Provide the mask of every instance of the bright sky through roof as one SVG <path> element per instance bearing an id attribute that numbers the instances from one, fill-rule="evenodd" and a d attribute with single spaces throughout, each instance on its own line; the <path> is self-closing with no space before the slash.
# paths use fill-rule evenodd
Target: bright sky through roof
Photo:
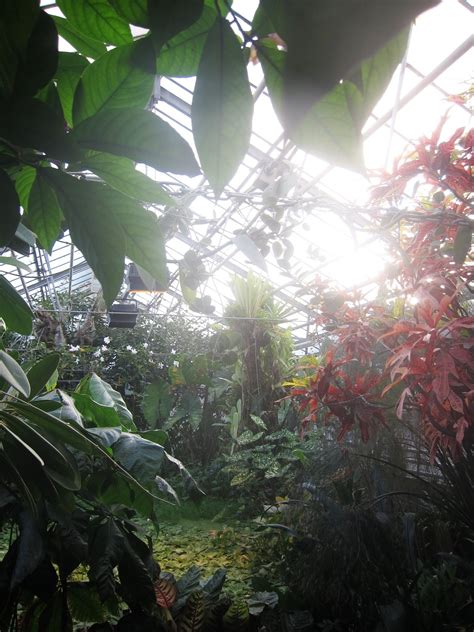
<path id="1" fill-rule="evenodd" d="M 398 68 L 388 88 L 370 117 L 365 129 L 369 131 L 377 119 L 393 109 L 395 113 L 389 117 L 387 124 L 368 137 L 364 145 L 365 162 L 369 175 L 373 170 L 390 169 L 394 159 L 410 149 L 410 141 L 431 133 L 445 112 L 449 110 L 449 118 L 445 128 L 447 136 L 460 126 L 470 126 L 472 115 L 466 110 L 451 104 L 447 97 L 464 91 L 472 84 L 474 71 L 474 52 L 472 47 L 435 80 L 436 87 L 428 86 L 403 108 L 399 106 L 404 96 L 421 81 L 421 76 L 429 73 L 474 33 L 474 18 L 458 0 L 444 0 L 437 7 L 422 14 L 412 28 L 406 59 Z M 313 245 L 318 245 L 326 252 L 328 264 L 324 266 L 324 274 L 348 287 L 376 277 L 384 268 L 386 257 L 383 245 L 377 242 L 367 243 L 367 235 L 354 235 L 334 217 L 323 226 L 317 221 L 313 222 L 311 233 Z M 367 178 L 340 168 L 332 168 L 317 184 L 338 199 L 361 204 L 366 200 L 370 182 Z M 255 109 L 254 128 L 260 136 L 274 140 L 282 131 L 268 100 L 259 99 Z M 311 177 L 316 175 L 326 167 L 326 163 L 311 155 L 303 156 L 300 151 L 299 161 L 305 173 Z M 256 3 L 245 0 L 234 0 L 233 9 L 251 19 Z M 262 77 L 261 67 L 249 65 L 250 79 L 258 85 Z M 296 251 L 302 253 L 306 240 L 294 236 Z M 307 260 L 308 266 L 313 267 L 314 262 Z"/>

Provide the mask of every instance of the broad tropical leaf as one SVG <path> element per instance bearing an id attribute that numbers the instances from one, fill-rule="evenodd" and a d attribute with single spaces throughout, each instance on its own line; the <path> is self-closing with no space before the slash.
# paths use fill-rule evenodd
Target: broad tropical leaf
<path id="1" fill-rule="evenodd" d="M 149 28 L 148 10 L 147 10 L 148 0 L 109 0 L 119 15 L 125 19 L 129 23 L 145 28 Z"/>
<path id="2" fill-rule="evenodd" d="M 58 35 L 56 25 L 51 15 L 41 10 L 37 18 L 27 44 L 25 54 L 20 57 L 15 80 L 14 92 L 16 96 L 34 96 L 40 89 L 45 87 L 55 75 L 58 62 Z"/>
<path id="3" fill-rule="evenodd" d="M 165 244 L 161 228 L 157 217 L 154 213 L 143 208 L 140 204 L 116 191 L 110 189 L 107 193 L 107 198 L 113 206 L 115 218 L 120 225 L 125 236 L 125 254 L 147 272 L 156 280 L 160 288 L 164 290 L 168 287 L 169 276 L 166 264 L 166 255 Z"/>
<path id="4" fill-rule="evenodd" d="M 243 53 L 238 39 L 226 19 L 218 17 L 208 35 L 200 61 L 192 103 L 192 123 L 195 142 L 203 169 L 216 195 L 219 196 L 225 186 L 233 176 L 248 149 L 252 124 L 253 102 Z"/>
<path id="5" fill-rule="evenodd" d="M 107 617 L 107 612 L 106 608 L 100 599 L 94 586 L 89 582 L 72 582 L 68 587 L 68 602 L 71 613 L 75 621 L 86 623 L 93 621 L 99 623 L 106 621 Z"/>
<path id="6" fill-rule="evenodd" d="M 39 4 L 33 0 L 25 0 L 21 3 L 10 1 L 0 2 L 0 94 L 1 98 L 9 97 L 12 93 L 20 58 L 26 55 L 27 44 L 39 13 Z"/>
<path id="7" fill-rule="evenodd" d="M 66 489 L 76 491 L 80 489 L 81 485 L 81 476 L 75 460 L 71 453 L 61 444 L 54 445 L 55 441 L 55 437 L 46 432 L 41 432 L 37 430 L 25 420 L 18 417 L 5 411 L 0 411 L 0 416 L 3 428 L 8 430 L 24 447 L 28 446 L 28 449 L 38 455 L 44 464 L 45 473 L 54 481 Z"/>
<path id="8" fill-rule="evenodd" d="M 30 384 L 26 375 L 20 365 L 9 355 L 4 351 L 0 349 L 0 378 L 2 378 L 11 386 L 17 390 L 27 398 L 30 394 Z"/>
<path id="9" fill-rule="evenodd" d="M 106 46 L 100 41 L 90 38 L 83 32 L 73 27 L 70 21 L 58 16 L 53 16 L 59 35 L 72 45 L 73 48 L 86 57 L 95 59 L 104 54 L 107 50 Z"/>
<path id="10" fill-rule="evenodd" d="M 156 601 L 160 607 L 169 609 L 174 604 L 177 595 L 177 591 L 176 582 L 172 582 L 171 580 L 160 578 L 154 582 L 154 588 L 156 597 Z"/>
<path id="11" fill-rule="evenodd" d="M 94 182 L 87 182 L 67 175 L 57 170 L 49 169 L 42 169 L 41 174 L 54 189 L 69 227 L 73 242 L 83 253 L 102 286 L 106 303 L 110 305 L 119 292 L 123 279 L 125 248 L 125 236 L 119 223 L 114 216 L 114 207 L 102 185 Z"/>
<path id="12" fill-rule="evenodd" d="M 172 398 L 170 392 L 170 385 L 165 380 L 157 380 L 145 386 L 142 405 L 143 412 L 148 423 L 154 426 L 159 419 L 166 419 L 170 414 L 172 403 Z"/>
<path id="13" fill-rule="evenodd" d="M 157 53 L 159 53 L 163 45 L 176 35 L 190 26 L 199 19 L 203 9 L 204 0 L 148 0 L 148 13 L 151 30 Z"/>
<path id="14" fill-rule="evenodd" d="M 196 75 L 198 70 L 200 60 L 207 36 L 216 19 L 216 11 L 214 6 L 212 7 L 205 5 L 202 13 L 199 19 L 188 28 L 181 32 L 171 39 L 164 45 L 159 54 L 156 61 L 156 72 L 160 75 L 176 77 L 186 77 Z"/>
<path id="15" fill-rule="evenodd" d="M 154 478 L 160 472 L 165 455 L 165 451 L 163 447 L 134 434 L 123 433 L 112 447 L 115 459 L 128 471 L 143 484 L 149 485 L 154 482 Z"/>
<path id="16" fill-rule="evenodd" d="M 0 246 L 7 246 L 15 234 L 21 218 L 19 199 L 14 184 L 7 173 L 2 169 L 0 169 L 0 195 L 2 202 L 2 221 L 0 227 Z"/>
<path id="17" fill-rule="evenodd" d="M 78 53 L 68 52 L 59 52 L 58 68 L 56 74 L 56 80 L 57 88 L 65 119 L 68 125 L 72 128 L 73 120 L 72 114 L 74 95 L 78 83 L 84 70 L 90 65 L 88 59 L 84 56 Z"/>
<path id="18" fill-rule="evenodd" d="M 34 397 L 39 394 L 46 386 L 56 372 L 59 364 L 60 356 L 58 353 L 52 353 L 45 356 L 32 365 L 30 369 L 27 372 L 27 376 L 30 386 L 30 398 Z"/>
<path id="19" fill-rule="evenodd" d="M 64 120 L 51 107 L 36 98 L 32 99 L 20 99 L 12 104 L 0 119 L 0 135 L 10 142 L 21 147 L 36 149 L 45 153 L 50 157 L 68 162 L 80 158 L 80 154 L 64 128 Z"/>
<path id="20" fill-rule="evenodd" d="M 54 191 L 46 181 L 41 177 L 37 177 L 34 182 L 31 189 L 28 200 L 28 215 L 29 225 L 36 235 L 41 246 L 51 253 L 53 246 L 57 239 L 61 229 L 61 223 L 63 215 Z"/>
<path id="21" fill-rule="evenodd" d="M 132 37 L 129 25 L 123 18 L 119 16 L 110 3 L 105 0 L 81 0 L 81 3 L 74 0 L 58 0 L 57 4 L 73 28 L 81 33 L 85 33 L 89 38 L 117 46 L 128 43 L 132 41 Z"/>
<path id="22" fill-rule="evenodd" d="M 147 176 L 143 173 L 135 169 L 135 165 L 130 159 L 103 153 L 95 153 L 86 159 L 84 164 L 105 182 L 118 191 L 134 199 L 148 204 L 152 204 L 174 206 L 175 202 L 165 191 L 158 182 Z"/>
<path id="23" fill-rule="evenodd" d="M 0 316 L 5 322 L 8 329 L 27 335 L 31 333 L 32 327 L 32 319 L 33 315 L 31 309 L 10 283 L 4 277 L 0 275 Z"/>
<path id="24" fill-rule="evenodd" d="M 75 125 L 104 109 L 119 108 L 145 108 L 149 101 L 153 90 L 154 80 L 154 75 L 142 67 L 146 64 L 140 62 L 140 57 L 148 54 L 152 61 L 152 50 L 144 39 L 124 46 L 120 46 L 110 50 L 93 63 L 88 65 L 83 72 L 74 95 L 73 110 L 73 119 Z"/>
<path id="25" fill-rule="evenodd" d="M 27 510 L 24 509 L 20 512 L 18 520 L 20 533 L 18 541 L 18 548 L 14 566 L 10 576 L 10 590 L 12 590 L 22 583 L 25 578 L 33 572 L 40 562 L 45 553 L 45 542 L 34 518 Z"/>
<path id="26" fill-rule="evenodd" d="M 15 172 L 12 177 L 14 178 L 15 186 L 22 208 L 27 212 L 28 208 L 28 201 L 31 189 L 36 177 L 36 169 L 29 166 L 22 166 L 19 171 Z"/>
<path id="27" fill-rule="evenodd" d="M 122 557 L 119 562 L 118 567 L 118 572 L 121 584 L 121 593 L 124 600 L 132 608 L 138 606 L 142 608 L 146 608 L 153 607 L 155 603 L 155 593 L 151 575 L 144 561 L 136 550 L 137 543 L 144 544 L 132 534 L 127 534 L 125 541 L 125 546 Z"/>
<path id="28" fill-rule="evenodd" d="M 253 240 L 245 233 L 239 233 L 233 236 L 233 240 L 238 249 L 241 250 L 250 261 L 253 265 L 257 266 L 265 271 L 267 270 L 265 260 L 260 251 Z"/>
<path id="29" fill-rule="evenodd" d="M 282 107 L 281 115 L 286 131 L 292 135 L 295 128 L 299 127 L 301 118 L 306 116 L 316 102 L 325 96 L 343 79 L 348 79 L 360 63 L 377 53 L 386 43 L 409 25 L 419 13 L 437 4 L 440 0 L 417 0 L 392 4 L 371 0 L 361 3 L 332 2 L 328 0 L 316 3 L 306 3 L 302 6 L 278 0 L 262 0 L 262 8 L 273 23 L 278 33 L 286 43 L 288 52 L 283 70 Z"/>
<path id="30" fill-rule="evenodd" d="M 84 121 L 76 127 L 73 133 L 73 137 L 80 146 L 86 149 L 92 149 L 130 158 L 135 161 L 149 165 L 160 171 L 184 174 L 190 176 L 198 175 L 200 171 L 191 149 L 184 139 L 167 123 L 151 112 L 132 108 L 100 111 L 94 116 Z"/>
<path id="31" fill-rule="evenodd" d="M 200 589 L 191 593 L 179 617 L 179 632 L 202 632 L 204 624 L 205 609 L 204 594 Z"/>
<path id="32" fill-rule="evenodd" d="M 239 601 L 235 600 L 231 605 L 223 617 L 223 630 L 226 632 L 244 632 L 247 628 L 249 620 L 249 610 L 247 604 L 243 601 Z"/>
<path id="33" fill-rule="evenodd" d="M 30 267 L 15 257 L 4 256 L 0 256 L 0 264 L 4 265 L 9 266 L 15 267 L 28 273 L 31 273 L 32 271 Z"/>
<path id="34" fill-rule="evenodd" d="M 122 427 L 128 430 L 136 430 L 131 412 L 128 409 L 121 394 L 112 388 L 108 383 L 103 381 L 97 374 L 93 373 L 83 379 L 76 389 L 76 393 L 89 395 L 94 402 L 113 409 L 117 413 L 117 417 Z"/>
<path id="35" fill-rule="evenodd" d="M 103 602 L 115 595 L 115 584 L 114 569 L 122 558 L 125 548 L 125 539 L 124 535 L 117 525 L 112 517 L 108 517 L 104 523 L 92 526 L 89 542 L 89 564 L 90 568 L 89 573 L 90 579 L 96 584 L 98 592 Z"/>

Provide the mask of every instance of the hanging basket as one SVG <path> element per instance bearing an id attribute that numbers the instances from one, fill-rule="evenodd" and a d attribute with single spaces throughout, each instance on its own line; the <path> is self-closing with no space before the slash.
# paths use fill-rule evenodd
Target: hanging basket
<path id="1" fill-rule="evenodd" d="M 112 304 L 108 312 L 108 324 L 109 328 L 133 328 L 136 324 L 138 313 L 138 307 L 135 301 L 123 301 Z"/>

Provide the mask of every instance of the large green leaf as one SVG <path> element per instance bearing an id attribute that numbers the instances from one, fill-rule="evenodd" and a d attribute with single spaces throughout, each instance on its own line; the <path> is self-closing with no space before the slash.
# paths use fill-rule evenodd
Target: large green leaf
<path id="1" fill-rule="evenodd" d="M 38 90 L 47 85 L 53 77 L 56 71 L 58 60 L 58 35 L 54 19 L 42 9 L 37 18 L 29 39 L 24 55 L 20 57 L 15 80 L 14 93 L 18 96 L 34 96 Z"/>
<path id="2" fill-rule="evenodd" d="M 143 173 L 136 170 L 133 162 L 129 159 L 104 153 L 97 153 L 87 158 L 84 162 L 86 167 L 97 175 L 105 182 L 118 191 L 132 198 L 148 204 L 152 204 L 174 206 L 175 202 L 164 190 L 158 182 L 150 178 Z"/>
<path id="3" fill-rule="evenodd" d="M 0 169 L 0 197 L 2 205 L 2 221 L 0 225 L 0 246 L 7 246 L 15 234 L 21 218 L 19 199 L 14 184 L 8 174 L 2 169 Z"/>
<path id="4" fill-rule="evenodd" d="M 27 398 L 30 394 L 30 384 L 26 375 L 20 365 L 9 355 L 4 351 L 0 349 L 0 378 L 4 379 L 7 383 L 17 390 Z"/>
<path id="5" fill-rule="evenodd" d="M 114 569 L 122 557 L 125 549 L 125 537 L 112 517 L 108 517 L 106 521 L 95 526 L 91 531 L 91 535 L 89 543 L 89 564 L 90 566 L 89 575 L 92 581 L 96 584 L 99 595 L 103 602 L 115 594 L 115 584 Z"/>
<path id="6" fill-rule="evenodd" d="M 66 489 L 73 491 L 79 490 L 81 486 L 81 477 L 75 460 L 71 454 L 65 447 L 46 436 L 22 419 L 10 414 L 5 411 L 0 411 L 0 417 L 2 418 L 4 425 L 14 432 L 17 437 L 26 445 L 30 446 L 40 457 L 44 463 L 45 471 L 51 479 Z"/>
<path id="7" fill-rule="evenodd" d="M 107 452 L 88 436 L 88 432 L 73 421 L 63 421 L 30 403 L 13 398 L 9 402 L 9 407 L 14 409 L 30 422 L 41 432 L 45 432 L 56 441 L 91 455 L 101 458 L 114 469 L 114 478 L 119 484 L 128 488 L 132 505 L 145 516 L 153 518 L 153 499 L 156 498 L 123 468 L 109 456 Z M 25 494 L 28 491 L 26 487 Z"/>
<path id="8" fill-rule="evenodd" d="M 164 44 L 176 35 L 190 26 L 199 19 L 203 9 L 204 0 L 148 0 L 148 13 L 151 30 L 157 53 L 159 52 Z"/>
<path id="9" fill-rule="evenodd" d="M 155 426 L 157 421 L 160 419 L 165 419 L 169 416 L 172 404 L 172 398 L 170 392 L 170 387 L 169 383 L 161 379 L 157 379 L 157 380 L 146 386 L 143 395 L 142 409 L 146 420 L 151 426 Z"/>
<path id="10" fill-rule="evenodd" d="M 94 400 L 90 395 L 79 393 L 73 393 L 72 397 L 74 402 L 75 407 L 80 413 L 83 419 L 92 424 L 94 424 L 98 429 L 115 428 L 121 425 L 120 419 L 116 410 L 112 407 L 100 404 Z"/>
<path id="11" fill-rule="evenodd" d="M 120 16 L 130 23 L 145 28 L 149 28 L 148 9 L 147 11 L 148 0 L 108 0 L 112 5 Z"/>
<path id="12" fill-rule="evenodd" d="M 28 370 L 27 375 L 31 390 L 30 393 L 30 397 L 34 397 L 40 393 L 46 386 L 57 370 L 59 364 L 60 356 L 58 353 L 52 353 L 45 356 L 39 360 Z"/>
<path id="13" fill-rule="evenodd" d="M 72 135 L 78 144 L 83 147 L 127 157 L 137 162 L 147 164 L 160 171 L 165 171 L 193 176 L 198 175 L 200 171 L 190 147 L 178 133 L 167 123 L 151 112 L 137 109 L 115 109 L 100 111 L 94 116 L 84 121 L 75 128 Z"/>
<path id="14" fill-rule="evenodd" d="M 73 119 L 72 113 L 74 94 L 78 83 L 83 72 L 90 64 L 86 57 L 78 53 L 60 52 L 59 55 L 58 69 L 56 75 L 57 88 L 62 106 L 65 119 L 69 126 L 72 127 Z"/>
<path id="15" fill-rule="evenodd" d="M 102 286 L 106 303 L 110 305 L 119 292 L 123 279 L 123 275 L 125 251 L 125 236 L 114 214 L 113 200 L 108 197 L 107 192 L 100 183 L 88 182 L 66 175 L 58 170 L 48 169 L 43 169 L 41 173 L 54 189 L 69 227 L 74 244 L 81 250 Z"/>
<path id="16" fill-rule="evenodd" d="M 28 209 L 28 201 L 31 189 L 36 177 L 36 169 L 29 166 L 23 166 L 13 174 L 14 181 L 20 204 L 26 212 Z"/>
<path id="17" fill-rule="evenodd" d="M 196 590 L 190 594 L 182 611 L 180 614 L 180 632 L 201 632 L 203 629 L 205 613 L 205 598 L 204 593 L 200 590 Z"/>
<path id="18" fill-rule="evenodd" d="M 121 394 L 112 388 L 112 386 L 103 380 L 97 374 L 93 373 L 82 379 L 80 383 L 76 389 L 76 393 L 89 395 L 93 401 L 99 404 L 113 409 L 117 414 L 120 425 L 129 430 L 136 430 L 132 414 L 127 407 Z"/>
<path id="19" fill-rule="evenodd" d="M 87 428 L 87 432 L 93 436 L 98 438 L 101 444 L 105 447 L 111 447 L 118 439 L 122 433 L 122 429 L 119 427 L 90 427 L 92 428 Z"/>
<path id="20" fill-rule="evenodd" d="M 141 487 L 131 475 L 127 473 L 131 480 L 127 480 L 122 476 L 118 477 L 114 471 L 107 478 L 102 475 L 104 474 L 99 471 L 95 480 L 88 479 L 92 486 L 93 492 L 100 502 L 112 507 L 116 506 L 117 504 L 127 506 L 135 510 L 147 519 L 151 519 L 157 527 L 155 511 L 155 502 L 160 499 L 155 495 Z M 135 480 L 135 485 L 131 482 Z"/>
<path id="21" fill-rule="evenodd" d="M 73 28 L 93 39 L 118 46 L 122 44 L 126 44 L 132 41 L 132 37 L 129 25 L 124 19 L 120 17 L 111 5 L 105 0 L 82 0 L 78 3 L 77 0 L 58 0 L 57 4 Z"/>
<path id="22" fill-rule="evenodd" d="M 253 102 L 243 53 L 238 39 L 226 19 L 218 18 L 208 35 L 199 66 L 192 106 L 192 120 L 194 139 L 204 172 L 216 194 L 218 196 L 234 174 L 245 155 L 248 148 L 252 124 Z"/>
<path id="23" fill-rule="evenodd" d="M 87 583 L 72 582 L 68 587 L 68 601 L 71 611 L 74 620 L 80 622 L 87 623 L 91 621 L 98 623 L 104 623 L 107 619 L 107 610 L 105 606 L 101 601 L 93 584 Z"/>
<path id="24" fill-rule="evenodd" d="M 163 447 L 153 442 L 147 440 L 137 435 L 127 433 L 123 433 L 117 441 L 112 447 L 115 459 L 133 476 L 143 484 L 147 485 L 153 483 L 155 476 L 159 474 L 165 455 L 165 451 Z"/>
<path id="25" fill-rule="evenodd" d="M 187 29 L 181 32 L 166 43 L 161 50 L 156 61 L 156 74 L 177 77 L 184 77 L 196 75 L 204 45 L 209 31 L 216 19 L 216 11 L 214 7 L 204 6 L 203 11 L 199 19 Z"/>
<path id="26" fill-rule="evenodd" d="M 42 177 L 38 177 L 34 182 L 30 192 L 28 203 L 28 219 L 30 227 L 36 235 L 38 240 L 42 247 L 51 253 L 53 246 L 57 239 L 61 229 L 61 224 L 63 217 L 55 192 Z"/>
<path id="27" fill-rule="evenodd" d="M 89 58 L 96 59 L 105 53 L 107 49 L 103 43 L 89 37 L 84 33 L 73 27 L 69 20 L 66 19 L 59 16 L 53 16 L 59 35 L 65 39 L 79 53 Z"/>
<path id="28" fill-rule="evenodd" d="M 344 81 L 328 92 L 311 107 L 289 131 L 289 135 L 298 146 L 327 160 L 348 168 L 363 170 L 363 164 L 361 130 L 370 111 L 381 96 L 402 56 L 406 46 L 407 32 L 403 31 L 389 42 L 371 58 L 364 62 L 352 73 L 351 78 Z M 286 53 L 277 49 L 273 43 L 268 43 L 259 47 L 259 55 L 274 108 L 282 123 L 284 123 L 283 102 L 284 72 Z"/>
<path id="29" fill-rule="evenodd" d="M 29 38 L 39 13 L 39 3 L 34 0 L 24 0 L 20 3 L 16 0 L 4 0 L 0 5 L 0 97 L 9 97 L 13 89 L 19 60 L 25 56 Z"/>
<path id="30" fill-rule="evenodd" d="M 169 276 L 166 264 L 166 254 L 165 243 L 160 224 L 155 214 L 151 211 L 146 210 L 136 202 L 118 192 L 111 190 L 108 194 L 108 198 L 114 205 L 114 216 L 119 223 L 125 235 L 126 240 L 125 247 L 125 254 L 153 277 L 157 281 L 160 288 L 167 289 L 169 281 Z"/>
<path id="31" fill-rule="evenodd" d="M 394 3 L 371 0 L 353 3 L 324 0 L 317 2 L 294 3 L 277 0 L 262 0 L 262 6 L 274 23 L 279 34 L 286 42 L 288 51 L 283 69 L 282 118 L 286 131 L 290 132 L 300 124 L 300 119 L 306 115 L 316 102 L 335 87 L 341 79 L 347 79 L 362 61 L 371 57 L 411 22 L 421 12 L 437 4 L 440 0 L 413 0 Z"/>
<path id="32" fill-rule="evenodd" d="M 409 29 L 404 29 L 397 35 L 390 40 L 370 58 L 364 61 L 355 70 L 349 78 L 358 88 L 361 94 L 360 109 L 355 116 L 358 118 L 360 126 L 362 127 L 373 108 L 381 97 L 386 89 L 398 65 L 402 59 L 407 47 L 409 34 Z"/>
<path id="33" fill-rule="evenodd" d="M 74 160 L 79 158 L 78 151 L 64 127 L 64 120 L 46 104 L 37 99 L 23 99 L 11 103 L 0 116 L 0 136 L 20 147 L 33 148 L 45 153 L 50 157 L 66 161 Z"/>
<path id="34" fill-rule="evenodd" d="M 360 128 L 357 124 L 350 106 L 355 102 L 360 103 L 360 96 L 355 85 L 351 82 L 344 81 L 315 104 L 300 121 L 299 125 L 293 128 L 291 132 L 291 137 L 298 146 L 338 165 L 359 170 L 363 168 L 363 161 Z M 267 86 L 277 115 L 282 119 L 282 103 L 283 87 L 282 72 L 286 54 L 272 45 L 260 47 L 260 58 L 264 72 Z"/>
<path id="35" fill-rule="evenodd" d="M 32 327 L 32 319 L 33 315 L 31 310 L 27 304 L 8 281 L 2 276 L 0 276 L 0 317 L 3 318 L 8 329 L 27 335 L 31 333 Z"/>
<path id="36" fill-rule="evenodd" d="M 145 108 L 149 101 L 152 94 L 154 82 L 154 75 L 147 71 L 137 58 L 149 53 L 152 59 L 152 51 L 147 45 L 147 41 L 141 40 L 125 46 L 120 46 L 109 51 L 85 69 L 79 82 L 74 96 L 73 117 L 75 125 L 92 116 L 102 109 L 119 108 Z"/>
<path id="37" fill-rule="evenodd" d="M 108 456 L 101 448 L 88 437 L 86 431 L 84 430 L 74 422 L 66 421 L 61 420 L 49 413 L 28 402 L 17 400 L 9 401 L 9 407 L 13 408 L 26 419 L 37 427 L 40 432 L 47 431 L 57 441 L 89 454 L 97 456 Z"/>
<path id="38" fill-rule="evenodd" d="M 23 262 L 18 259 L 14 257 L 6 256 L 0 256 L 0 265 L 5 265 L 15 267 L 19 269 L 31 274 L 32 272 L 31 268 Z"/>
<path id="39" fill-rule="evenodd" d="M 152 577 L 153 572 L 159 573 L 159 567 L 156 566 L 147 546 L 133 534 L 129 532 L 126 535 L 124 551 L 118 566 L 118 573 L 125 601 L 132 607 L 138 602 L 143 609 L 156 608 L 156 597 Z M 145 548 L 148 554 L 145 558 L 141 549 Z"/>
<path id="40" fill-rule="evenodd" d="M 17 542 L 18 548 L 14 566 L 11 570 L 10 583 L 10 589 L 13 590 L 18 586 L 35 570 L 45 554 L 45 539 L 38 526 L 38 523 L 28 510 L 23 509 L 19 512 L 18 521 L 20 535 Z"/>

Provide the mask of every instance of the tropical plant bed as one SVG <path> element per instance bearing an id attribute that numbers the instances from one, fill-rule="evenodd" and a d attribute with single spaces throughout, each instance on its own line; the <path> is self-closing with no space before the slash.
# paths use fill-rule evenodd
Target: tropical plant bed
<path id="1" fill-rule="evenodd" d="M 227 569 L 226 578 L 223 591 L 233 599 L 246 599 L 253 591 L 251 581 L 253 570 L 253 559 L 257 548 L 255 527 L 248 523 L 222 517 L 222 511 L 213 518 L 208 515 L 207 506 L 196 510 L 194 504 L 190 507 L 184 506 L 176 510 L 176 515 L 182 514 L 187 517 L 181 517 L 176 521 L 168 519 L 161 522 L 159 535 L 154 540 L 154 553 L 163 571 L 171 573 L 178 578 L 185 574 L 190 567 L 196 566 L 202 569 L 202 578 L 208 577 L 221 568 Z M 214 503 L 210 501 L 209 506 L 214 507 Z"/>
<path id="2" fill-rule="evenodd" d="M 251 571 L 250 559 L 253 551 L 249 539 L 250 529 L 241 525 L 215 525 L 211 528 L 206 524 L 183 523 L 179 525 L 167 525 L 163 527 L 162 537 L 155 543 L 154 550 L 157 558 L 162 560 L 162 567 L 164 571 L 169 572 L 178 577 L 185 573 L 191 566 L 197 566 L 202 569 L 202 577 L 211 576 L 218 568 L 223 568 L 227 571 L 224 591 L 230 596 L 237 597 L 248 597 L 252 590 L 249 582 Z"/>

